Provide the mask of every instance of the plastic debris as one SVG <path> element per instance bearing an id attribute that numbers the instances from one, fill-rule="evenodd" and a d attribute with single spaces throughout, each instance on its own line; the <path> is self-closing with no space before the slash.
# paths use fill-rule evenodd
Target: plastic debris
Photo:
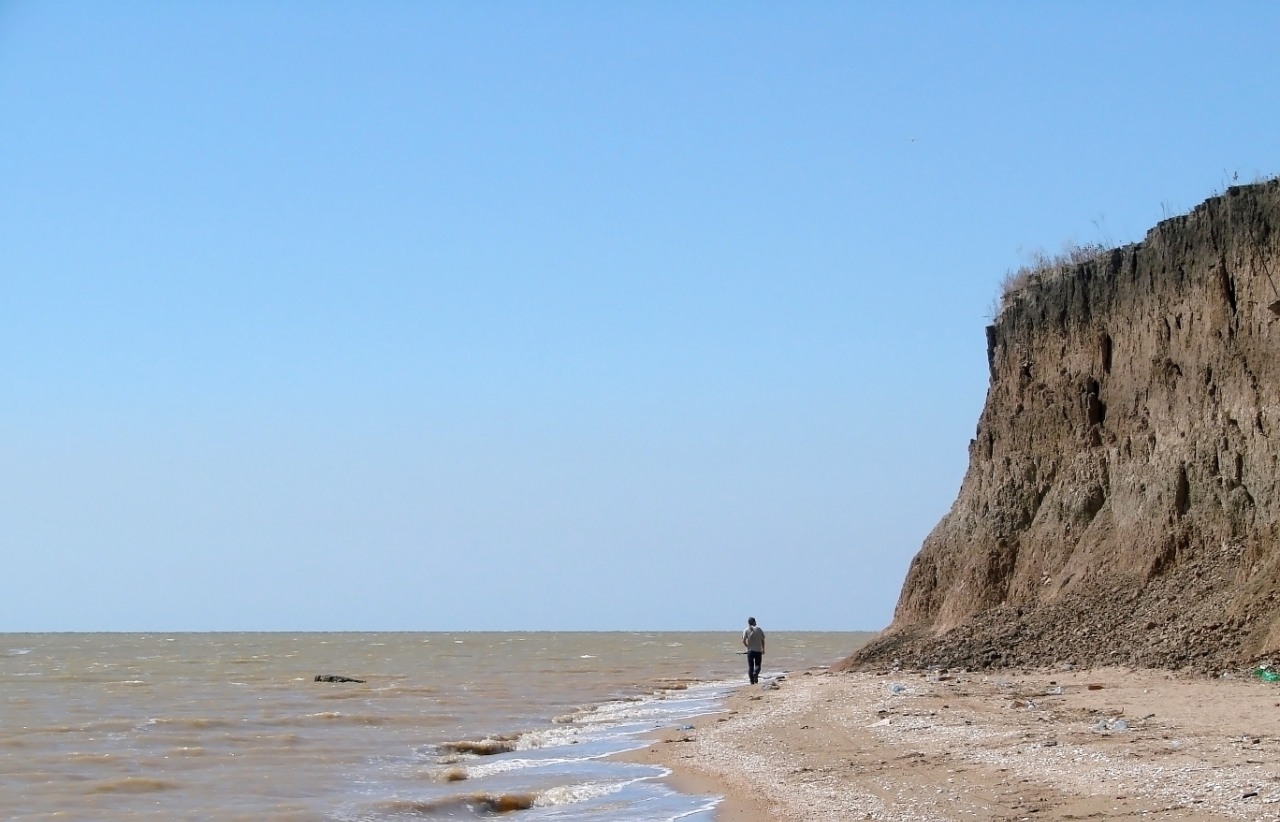
<path id="1" fill-rule="evenodd" d="M 1259 667 L 1252 672 L 1255 677 L 1267 682 L 1273 682 L 1280 681 L 1280 674 L 1267 667 Z"/>

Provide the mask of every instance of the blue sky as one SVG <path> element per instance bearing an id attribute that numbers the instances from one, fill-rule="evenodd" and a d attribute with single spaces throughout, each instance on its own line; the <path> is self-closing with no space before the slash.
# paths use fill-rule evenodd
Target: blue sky
<path id="1" fill-rule="evenodd" d="M 878 629 L 889 622 L 907 564 L 957 493 L 986 386 L 984 330 L 1003 275 L 1034 251 L 1073 242 L 1126 243 L 1232 182 L 1280 172 L 1280 64 L 1273 44 L 1280 8 L 1265 4 L 955 3 L 0 3 L 0 511 L 0 630 L 179 630 L 738 629 L 749 612 L 774 629 Z"/>

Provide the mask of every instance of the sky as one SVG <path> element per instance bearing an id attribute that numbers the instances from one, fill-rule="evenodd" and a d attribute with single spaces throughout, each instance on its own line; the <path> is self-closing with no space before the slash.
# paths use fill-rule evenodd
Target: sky
<path id="1" fill-rule="evenodd" d="M 1003 277 L 1036 253 L 1075 243 L 1125 244 L 1229 185 L 1280 172 L 1280 5 L 1257 3 L 944 3 L 576 2 L 0 2 L 0 631 L 739 630 L 749 614 L 773 630 L 877 630 L 889 624 L 909 561 L 956 497 L 988 383 L 984 332 Z"/>

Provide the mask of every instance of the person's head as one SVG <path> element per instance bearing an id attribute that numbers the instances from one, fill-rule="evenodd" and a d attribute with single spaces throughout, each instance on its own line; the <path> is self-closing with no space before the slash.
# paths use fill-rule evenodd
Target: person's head
<path id="1" fill-rule="evenodd" d="M 754 617 L 749 617 L 748 620 L 748 625 L 753 627 L 757 625 L 756 620 Z"/>

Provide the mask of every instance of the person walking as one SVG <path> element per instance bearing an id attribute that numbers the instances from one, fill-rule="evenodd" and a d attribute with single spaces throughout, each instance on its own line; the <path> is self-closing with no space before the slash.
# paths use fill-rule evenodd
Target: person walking
<path id="1" fill-rule="evenodd" d="M 755 617 L 750 617 L 742 638 L 743 645 L 747 648 L 748 673 L 750 684 L 757 684 L 762 664 L 762 660 L 765 649 L 765 632 L 758 626 Z"/>

